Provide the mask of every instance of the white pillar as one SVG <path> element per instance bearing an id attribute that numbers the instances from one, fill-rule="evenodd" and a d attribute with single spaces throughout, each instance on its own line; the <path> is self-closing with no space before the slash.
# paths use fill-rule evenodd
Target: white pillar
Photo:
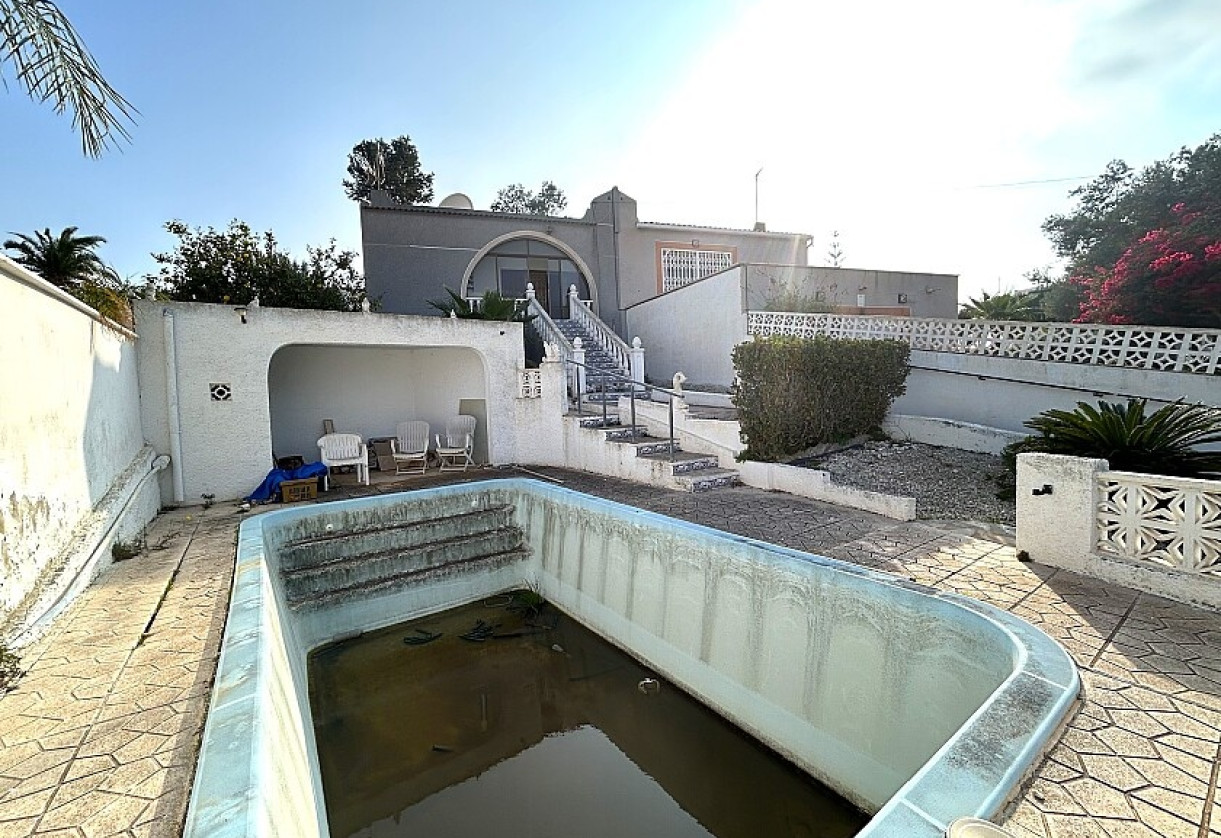
<path id="1" fill-rule="evenodd" d="M 644 351 L 640 337 L 637 336 L 633 338 L 630 351 L 630 373 L 633 382 L 641 384 L 645 383 L 645 370 Z"/>
<path id="2" fill-rule="evenodd" d="M 533 283 L 527 283 L 525 290 L 525 295 L 528 300 L 535 299 L 536 295 L 535 289 Z"/>
<path id="3" fill-rule="evenodd" d="M 586 393 L 585 382 L 585 352 L 581 338 L 577 337 L 573 341 L 573 361 L 582 366 L 574 366 L 575 373 L 574 380 L 576 384 L 576 391 L 582 394 Z"/>
<path id="4" fill-rule="evenodd" d="M 1040 453 L 1022 453 L 1017 457 L 1016 513 L 1017 547 L 1034 561 L 1079 572 L 1088 572 L 1088 559 L 1095 550 L 1097 505 L 1098 499 L 1097 474 L 1108 469 L 1108 461 Z"/>
<path id="5" fill-rule="evenodd" d="M 576 318 L 579 311 L 577 307 L 581 305 L 579 298 L 577 286 L 571 283 L 568 293 L 569 301 L 569 319 Z"/>

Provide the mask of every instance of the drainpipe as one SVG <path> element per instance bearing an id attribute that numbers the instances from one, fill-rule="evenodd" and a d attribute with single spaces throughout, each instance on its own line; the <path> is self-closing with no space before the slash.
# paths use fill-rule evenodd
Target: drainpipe
<path id="1" fill-rule="evenodd" d="M 620 232 L 619 217 L 619 193 L 618 186 L 613 186 L 611 193 L 613 245 L 614 267 L 615 309 L 614 315 L 616 326 L 623 331 L 620 279 L 620 247 L 619 236 Z"/>
<path id="2" fill-rule="evenodd" d="M 170 435 L 170 452 L 174 500 L 177 505 L 184 502 L 185 494 L 182 470 L 182 457 L 181 428 L 178 389 L 174 316 L 168 309 L 163 309 L 163 319 L 165 350 L 165 368 L 167 387 L 167 401 Z"/>

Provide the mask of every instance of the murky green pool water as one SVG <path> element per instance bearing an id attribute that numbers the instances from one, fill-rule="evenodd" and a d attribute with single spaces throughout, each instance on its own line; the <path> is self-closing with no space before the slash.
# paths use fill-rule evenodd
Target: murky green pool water
<path id="1" fill-rule="evenodd" d="M 309 658 L 310 694 L 331 836 L 401 836 L 572 838 L 623 838 L 627 836 L 851 836 L 865 825 L 866 816 L 707 708 L 574 621 L 550 609 L 536 615 L 506 609 L 504 598 L 451 611 L 322 648 Z"/>

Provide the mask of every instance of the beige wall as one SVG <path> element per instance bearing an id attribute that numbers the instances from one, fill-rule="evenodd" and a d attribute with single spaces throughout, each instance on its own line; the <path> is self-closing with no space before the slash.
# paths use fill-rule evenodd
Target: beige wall
<path id="1" fill-rule="evenodd" d="M 0 626 L 54 587 L 58 578 L 80 571 L 96 544 L 95 539 L 115 536 L 106 532 L 127 503 L 144 445 L 140 421 L 134 333 L 104 324 L 94 311 L 7 259 L 0 256 L 0 309 L 5 316 L 0 367 L 0 588 Z M 157 509 L 143 510 L 144 519 L 122 528 L 138 530 Z"/>
<path id="2" fill-rule="evenodd" d="M 911 317 L 957 317 L 957 275 L 869 270 L 851 268 L 805 267 L 783 264 L 748 264 L 747 268 L 748 308 L 752 310 L 767 309 L 767 299 L 774 289 L 789 287 L 804 295 L 820 295 L 829 306 L 857 307 L 859 296 L 864 295 L 865 306 L 889 308 L 907 306 Z"/>

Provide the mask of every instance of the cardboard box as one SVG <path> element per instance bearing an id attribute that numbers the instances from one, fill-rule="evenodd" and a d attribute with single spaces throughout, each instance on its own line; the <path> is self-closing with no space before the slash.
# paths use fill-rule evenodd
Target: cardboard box
<path id="1" fill-rule="evenodd" d="M 312 477 L 303 479 L 283 481 L 280 485 L 281 498 L 283 503 L 289 503 L 317 499 L 318 478 Z"/>
<path id="2" fill-rule="evenodd" d="M 376 468 L 380 471 L 395 471 L 395 466 L 392 443 L 390 438 L 379 439 L 370 439 L 371 450 L 376 462 Z"/>

